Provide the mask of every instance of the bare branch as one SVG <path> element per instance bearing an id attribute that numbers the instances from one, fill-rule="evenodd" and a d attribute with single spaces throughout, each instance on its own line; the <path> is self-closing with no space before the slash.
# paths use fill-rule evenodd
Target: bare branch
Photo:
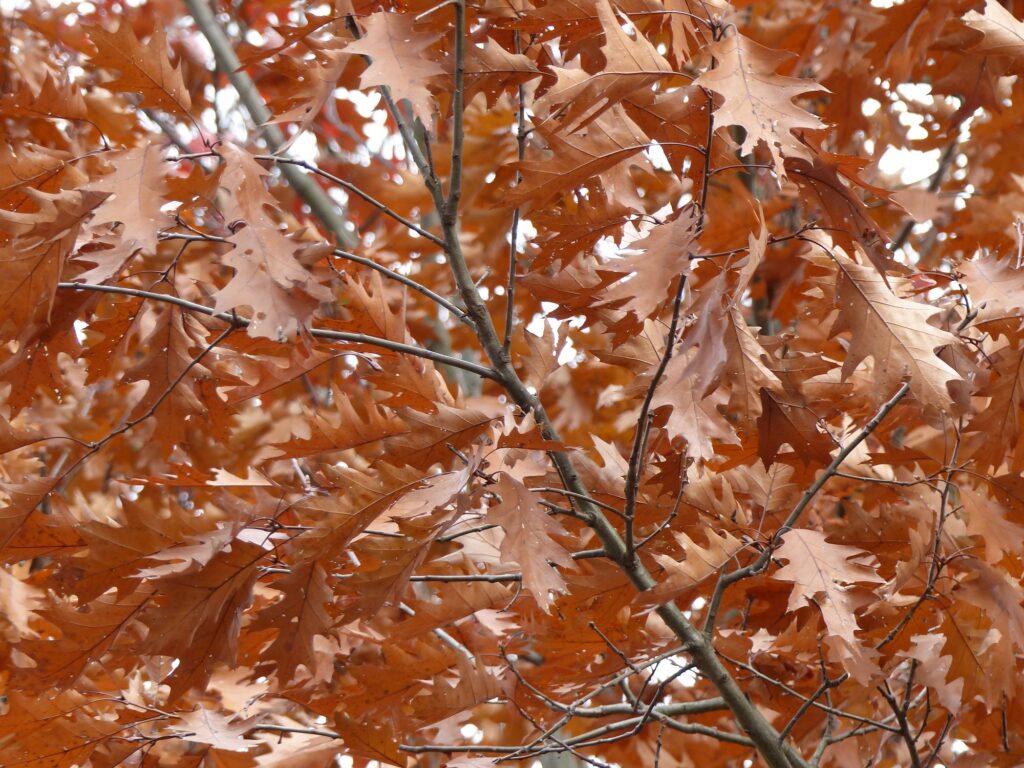
<path id="1" fill-rule="evenodd" d="M 886 683 L 882 686 L 878 686 L 877 689 L 883 697 L 888 702 L 899 725 L 899 731 L 908 749 L 910 759 L 910 763 L 913 768 L 921 768 L 921 765 L 916 746 L 916 740 L 910 730 L 908 721 L 905 712 L 889 688 L 888 683 Z"/>

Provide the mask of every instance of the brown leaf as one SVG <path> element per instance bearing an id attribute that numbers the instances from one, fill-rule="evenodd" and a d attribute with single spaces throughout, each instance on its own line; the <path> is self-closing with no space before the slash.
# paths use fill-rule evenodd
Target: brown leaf
<path id="1" fill-rule="evenodd" d="M 855 676 L 869 666 L 868 661 L 873 654 L 856 636 L 860 627 L 855 613 L 865 600 L 853 592 L 857 583 L 880 583 L 885 582 L 876 572 L 869 553 L 854 547 L 829 543 L 824 533 L 807 529 L 793 529 L 784 534 L 775 555 L 781 560 L 788 561 L 787 565 L 773 574 L 773 578 L 793 583 L 787 609 L 793 611 L 807 604 L 816 605 L 820 611 L 829 635 L 841 640 L 851 656 L 849 668 Z"/>
<path id="2" fill-rule="evenodd" d="M 167 187 L 165 176 L 168 167 L 165 149 L 153 143 L 117 152 L 105 158 L 113 165 L 113 171 L 89 184 L 85 189 L 93 193 L 103 193 L 106 198 L 96 210 L 91 224 L 94 229 L 109 229 L 111 225 L 117 225 L 115 247 L 111 249 L 93 249 L 77 254 L 77 261 L 94 262 L 94 267 L 76 276 L 77 280 L 88 283 L 103 283 L 117 276 L 123 267 L 140 251 L 155 255 L 160 230 L 172 223 L 172 218 L 160 209 L 166 204 Z"/>
<path id="3" fill-rule="evenodd" d="M 409 431 L 408 426 L 391 412 L 367 399 L 360 401 L 336 391 L 332 398 L 333 413 L 323 408 L 315 408 L 301 423 L 306 434 L 295 435 L 275 445 L 283 456 L 300 457 L 369 446 L 382 440 L 405 434 Z"/>
<path id="4" fill-rule="evenodd" d="M 646 605 L 658 605 L 670 602 L 686 594 L 706 581 L 715 577 L 745 545 L 727 531 L 721 532 L 709 529 L 705 531 L 707 546 L 698 545 L 690 536 L 682 532 L 673 532 L 674 537 L 686 558 L 678 560 L 669 555 L 656 555 L 656 559 L 664 570 L 664 577 L 654 589 L 638 595 L 636 602 Z"/>
<path id="5" fill-rule="evenodd" d="M 65 79 L 59 80 L 48 71 L 37 93 L 27 80 L 22 81 L 19 88 L 0 97 L 0 112 L 9 117 L 22 117 L 44 119 L 85 120 L 87 116 L 87 109 L 80 90 Z"/>
<path id="6" fill-rule="evenodd" d="M 758 433 L 758 454 L 767 468 L 778 459 L 782 445 L 788 444 L 806 466 L 827 466 L 831 460 L 831 454 L 835 447 L 835 442 L 826 431 L 821 428 L 819 418 L 806 406 L 787 402 L 763 387 L 760 391 L 762 406 L 762 415 L 757 419 Z"/>
<path id="7" fill-rule="evenodd" d="M 368 56 L 372 62 L 360 77 L 360 84 L 363 89 L 379 86 L 389 86 L 396 101 L 407 99 L 416 115 L 427 122 L 437 109 L 426 83 L 433 77 L 444 74 L 444 69 L 427 55 L 427 50 L 437 42 L 438 34 L 417 30 L 413 15 L 381 11 L 364 18 L 365 36 L 348 44 L 344 53 Z"/>
<path id="8" fill-rule="evenodd" d="M 190 742 L 209 745 L 215 749 L 238 752 L 252 749 L 260 745 L 260 741 L 245 738 L 244 734 L 251 729 L 253 724 L 251 719 L 237 722 L 215 710 L 200 706 L 191 712 L 179 717 L 181 724 L 175 727 L 181 731 L 182 738 Z"/>
<path id="9" fill-rule="evenodd" d="M 608 265 L 611 271 L 622 277 L 601 292 L 602 304 L 631 313 L 640 321 L 653 316 L 658 309 L 663 306 L 674 289 L 677 279 L 690 273 L 690 257 L 695 244 L 698 213 L 691 205 L 669 221 L 655 226 L 642 238 L 630 244 L 629 250 L 641 253 L 626 255 Z"/>
<path id="10" fill-rule="evenodd" d="M 605 40 L 601 49 L 604 59 L 603 65 L 592 73 L 579 68 L 551 68 L 559 81 L 545 91 L 544 96 L 536 101 L 534 108 L 538 114 L 551 116 L 558 126 L 549 126 L 560 133 L 573 133 L 586 126 L 607 110 L 637 92 L 647 92 L 654 83 L 673 74 L 672 67 L 650 42 L 642 34 L 632 38 L 624 31 L 609 0 L 599 0 L 595 5 Z"/>
<path id="11" fill-rule="evenodd" d="M 521 161 L 511 167 L 522 174 L 522 183 L 512 188 L 501 200 L 502 206 L 513 207 L 529 202 L 531 206 L 540 207 L 562 192 L 576 188 L 594 176 L 606 173 L 637 156 L 649 145 L 650 141 L 620 106 L 616 105 L 578 132 L 563 136 L 542 125 L 535 129 L 548 145 L 547 158 Z M 638 158 L 637 163 L 647 163 Z"/>
<path id="12" fill-rule="evenodd" d="M 976 307 L 983 304 L 995 305 L 1009 311 L 1018 311 L 1024 309 L 1024 269 L 1011 258 L 1001 259 L 992 254 L 982 254 L 975 259 L 962 262 L 957 268 L 963 275 L 962 280 L 969 290 L 973 302 Z"/>
<path id="13" fill-rule="evenodd" d="M 718 65 L 704 72 L 694 83 L 722 96 L 724 100 L 714 113 L 716 127 L 739 126 L 746 132 L 740 151 L 744 155 L 750 155 L 760 141 L 766 144 L 773 158 L 775 170 L 780 178 L 785 178 L 784 157 L 811 159 L 808 151 L 793 134 L 793 130 L 822 128 L 823 124 L 815 116 L 792 103 L 792 99 L 806 93 L 825 90 L 823 86 L 811 81 L 776 75 L 775 71 L 787 57 L 784 53 L 767 48 L 737 32 L 709 46 L 708 50 Z"/>
<path id="14" fill-rule="evenodd" d="M 304 665 L 309 672 L 315 671 L 317 657 L 315 641 L 317 636 L 326 636 L 333 623 L 325 608 L 333 599 L 326 572 L 319 562 L 313 561 L 294 567 L 292 571 L 273 583 L 273 589 L 281 595 L 279 600 L 261 611 L 253 623 L 253 628 L 275 628 L 278 634 L 265 652 L 265 658 L 275 663 L 277 676 L 285 686 L 295 679 L 298 665 Z"/>
<path id="15" fill-rule="evenodd" d="M 335 729 L 344 741 L 345 745 L 350 753 L 368 760 L 378 761 L 384 764 L 399 766 L 404 765 L 406 761 L 398 747 L 393 728 L 389 723 L 380 721 L 355 721 L 343 712 L 339 711 L 334 714 Z"/>
<path id="16" fill-rule="evenodd" d="M 916 635 L 911 638 L 912 646 L 906 651 L 902 651 L 898 655 L 917 661 L 921 682 L 935 690 L 940 704 L 951 713 L 959 712 L 961 706 L 964 686 L 964 681 L 960 679 L 950 682 L 946 681 L 954 660 L 950 657 L 941 655 L 940 651 L 944 641 L 943 636 L 936 634 Z"/>
<path id="17" fill-rule="evenodd" d="M 141 104 L 172 112 L 187 119 L 191 119 L 191 99 L 179 69 L 171 63 L 167 56 L 167 44 L 164 31 L 159 25 L 155 27 L 151 38 L 145 46 L 141 43 L 127 20 L 122 20 L 116 32 L 108 32 L 100 27 L 91 27 L 87 29 L 89 38 L 98 51 L 91 58 L 93 65 L 121 72 L 120 76 L 106 83 L 106 87 L 124 92 L 133 92 L 143 95 Z"/>
<path id="18" fill-rule="evenodd" d="M 1024 55 L 1024 25 L 1005 8 L 993 0 L 986 0 L 983 12 L 979 13 L 975 10 L 969 10 L 962 16 L 962 21 L 968 26 L 984 33 L 984 38 L 973 46 L 973 52 L 989 55 L 1004 56 L 1019 59 Z"/>
<path id="19" fill-rule="evenodd" d="M 671 414 L 665 425 L 666 433 L 673 439 L 680 437 L 686 440 L 685 455 L 700 462 L 710 461 L 716 454 L 714 443 L 725 444 L 738 444 L 739 440 L 733 428 L 723 415 L 722 411 L 727 403 L 727 393 L 722 389 L 715 389 L 706 396 L 702 396 L 701 389 L 688 373 L 695 355 L 693 349 L 689 353 L 676 355 L 666 369 L 665 380 L 656 391 L 651 405 L 655 408 L 672 407 Z"/>
<path id="20" fill-rule="evenodd" d="M 169 306 L 159 314 L 152 334 L 144 341 L 148 352 L 138 355 L 138 362 L 125 372 L 125 382 L 148 382 L 145 393 L 132 409 L 129 419 L 134 420 L 141 419 L 152 411 L 155 418 L 165 424 L 165 428 L 157 432 L 161 441 L 167 447 L 186 441 L 186 429 L 208 414 L 208 404 L 197 389 L 197 385 L 212 374 L 204 363 L 195 361 L 207 343 L 204 329 L 195 317 L 174 306 Z"/>
<path id="21" fill-rule="evenodd" d="M 0 231 L 7 234 L 7 242 L 0 252 L 0 305 L 4 310 L 0 320 L 0 338 L 6 340 L 17 337 L 26 326 L 49 320 L 57 287 L 67 257 L 74 246 L 83 223 L 92 211 L 107 197 L 107 193 L 95 191 L 69 191 L 50 194 L 30 189 L 27 193 L 39 207 L 39 211 L 28 213 L 0 210 Z"/>
<path id="22" fill-rule="evenodd" d="M 243 307 L 252 307 L 253 313 L 248 329 L 249 335 L 282 341 L 297 335 L 301 326 L 305 327 L 322 299 L 328 296 L 294 257 L 296 245 L 273 228 L 246 226 L 230 238 L 236 249 L 224 258 L 225 263 L 235 268 L 236 272 L 227 286 L 217 293 L 215 308 L 221 312 Z"/>
<path id="23" fill-rule="evenodd" d="M 551 537 L 565 534 L 564 529 L 537 501 L 533 493 L 521 482 L 503 471 L 495 488 L 502 501 L 488 509 L 487 520 L 499 524 L 505 533 L 500 552 L 502 561 L 516 563 L 522 570 L 524 589 L 531 593 L 544 612 L 550 612 L 553 601 L 552 593 L 565 592 L 565 582 L 555 567 L 575 567 L 569 553 Z"/>
<path id="24" fill-rule="evenodd" d="M 947 386 L 961 380 L 959 374 L 942 360 L 935 352 L 942 347 L 959 343 L 953 335 L 926 322 L 937 312 L 933 306 L 899 297 L 893 290 L 907 285 L 905 280 L 895 280 L 891 289 L 876 270 L 856 263 L 838 249 L 832 249 L 830 255 L 823 255 L 816 249 L 804 257 L 816 264 L 827 266 L 834 275 L 834 305 L 838 310 L 838 316 L 831 330 L 831 336 L 848 329 L 851 333 L 850 346 L 841 372 L 846 379 L 865 358 L 872 357 L 874 364 L 873 371 L 876 387 L 873 395 L 877 403 L 891 397 L 905 378 L 909 378 L 912 392 L 925 408 L 953 412 L 954 404 Z"/>
<path id="25" fill-rule="evenodd" d="M 470 103 L 476 93 L 485 93 L 488 108 L 494 108 L 500 97 L 513 86 L 523 85 L 542 74 L 527 56 L 509 52 L 489 36 L 482 46 L 470 46 L 466 52 L 466 101 Z"/>
<path id="26" fill-rule="evenodd" d="M 143 652 L 180 658 L 181 662 L 164 681 L 170 688 L 170 701 L 176 700 L 192 688 L 205 686 L 215 665 L 219 663 L 233 664 L 236 659 L 242 614 L 252 601 L 253 588 L 259 574 L 257 565 L 264 552 L 262 547 L 235 538 L 202 567 L 190 567 L 186 571 L 154 581 L 156 596 L 138 616 L 150 630 L 142 646 Z M 182 649 L 192 649 L 192 653 L 182 654 Z"/>

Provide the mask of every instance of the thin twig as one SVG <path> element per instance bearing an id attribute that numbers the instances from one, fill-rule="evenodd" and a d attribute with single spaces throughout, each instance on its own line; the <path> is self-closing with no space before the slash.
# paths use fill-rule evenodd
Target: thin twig
<path id="1" fill-rule="evenodd" d="M 726 656 L 723 654 L 719 654 L 729 663 L 752 674 L 756 677 L 777 687 L 781 690 L 790 695 L 805 701 L 810 698 L 782 682 L 763 673 L 755 667 Z M 838 717 L 861 723 L 867 726 L 896 733 L 898 729 L 881 721 L 850 713 L 815 701 L 812 706 Z"/>
<path id="2" fill-rule="evenodd" d="M 686 283 L 686 275 L 679 275 L 674 298 L 670 325 L 668 330 L 665 350 L 645 394 L 634 432 L 634 440 L 628 463 L 625 490 L 625 501 L 623 515 L 625 519 L 625 556 L 628 562 L 633 562 L 636 558 L 636 549 L 634 539 L 634 524 L 640 480 L 651 420 L 651 410 L 657 387 L 673 355 L 680 318 Z"/>
<path id="3" fill-rule="evenodd" d="M 878 426 L 888 414 L 906 395 L 910 389 L 910 382 L 904 382 L 896 393 L 882 405 L 872 418 L 847 445 L 842 448 L 830 464 L 807 490 L 783 523 L 773 535 L 756 560 L 748 565 L 731 572 L 722 572 L 710 601 L 704 631 L 709 636 L 713 631 L 714 625 L 724 592 L 730 586 L 741 580 L 760 573 L 768 564 L 774 551 L 782 537 L 793 526 L 810 503 L 821 489 L 835 474 L 848 457 Z"/>
<path id="4" fill-rule="evenodd" d="M 281 164 L 287 164 L 301 168 L 316 174 L 362 199 L 385 214 L 417 234 L 438 246 L 443 248 L 444 244 L 442 239 L 402 216 L 384 203 L 365 192 L 352 183 L 338 177 L 304 160 L 273 154 L 254 155 L 255 159 Z"/>
<path id="5" fill-rule="evenodd" d="M 332 255 L 362 265 L 379 272 L 387 277 L 408 287 L 433 301 L 451 313 L 463 322 L 470 322 L 464 311 L 440 295 L 409 277 L 388 268 L 370 259 L 339 249 L 335 249 Z"/>
<path id="6" fill-rule="evenodd" d="M 490 369 L 462 359 L 449 356 L 428 349 L 363 334 L 316 328 L 311 328 L 309 332 L 313 337 L 373 346 L 404 354 L 408 354 L 468 371 L 487 379 L 495 379 L 495 372 Z M 63 290 L 85 290 L 144 298 L 168 303 L 230 323 L 246 328 L 250 323 L 249 319 L 224 312 L 219 312 L 211 308 L 174 296 L 118 286 L 98 285 L 84 283 L 60 282 L 57 287 Z"/>
<path id="7" fill-rule="evenodd" d="M 908 749 L 912 768 L 921 768 L 921 764 L 917 751 L 915 739 L 910 730 L 908 721 L 905 713 L 886 683 L 876 688 L 889 704 L 892 710 L 896 720 L 899 725 L 899 731 Z"/>
<path id="8" fill-rule="evenodd" d="M 487 582 L 491 583 L 514 582 L 521 582 L 523 577 L 521 573 L 511 573 L 509 574 L 470 574 L 436 575 L 427 574 L 423 575 L 413 575 L 408 579 L 412 582 L 431 582 L 448 583 L 471 582 Z"/>
<path id="9" fill-rule="evenodd" d="M 956 156 L 956 151 L 958 147 L 958 140 L 954 139 L 945 149 L 939 161 L 938 167 L 932 175 L 926 188 L 928 192 L 935 193 L 941 186 L 944 179 Z M 891 244 L 891 250 L 896 251 L 902 249 L 912 232 L 915 222 L 913 218 L 909 218 L 903 225 Z"/>
<path id="10" fill-rule="evenodd" d="M 465 89 L 464 85 L 466 37 L 466 15 L 465 0 L 454 0 L 455 18 L 454 41 L 454 85 L 452 97 L 452 135 L 451 166 L 447 204 L 447 211 L 450 216 L 457 219 L 461 199 L 462 181 L 462 169 L 464 146 L 464 113 Z"/>
<path id="11" fill-rule="evenodd" d="M 506 311 L 503 344 L 503 348 L 508 355 L 511 345 L 511 339 L 514 321 L 518 239 L 518 234 L 521 215 L 521 209 L 518 205 L 514 210 L 510 232 L 509 259 L 506 286 Z M 525 125 L 525 87 L 521 82 L 518 86 L 517 99 L 516 133 L 517 145 L 517 158 L 520 163 L 525 159 L 525 144 L 527 136 Z M 515 29 L 514 36 L 515 54 L 521 54 L 522 45 L 519 31 Z M 521 170 L 517 168 L 514 182 L 518 186 L 522 180 Z"/>
<path id="12" fill-rule="evenodd" d="M 952 714 L 947 714 L 946 720 L 933 748 L 931 750 L 924 764 L 923 768 L 930 768 L 938 756 L 939 751 L 946 740 L 953 723 L 954 718 Z"/>

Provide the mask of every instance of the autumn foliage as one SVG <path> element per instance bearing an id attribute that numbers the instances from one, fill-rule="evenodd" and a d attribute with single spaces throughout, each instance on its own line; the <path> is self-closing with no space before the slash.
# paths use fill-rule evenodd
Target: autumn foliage
<path id="1" fill-rule="evenodd" d="M 24 768 L 325 768 L 332 765 L 477 768 L 497 763 L 611 766 L 1014 766 L 1024 762 L 1024 48 L 1024 5 L 993 0 L 873 2 L 674 0 L 466 0 L 314 4 L 277 0 L 50 3 L 25 0 L 0 25 L 0 766 Z"/>

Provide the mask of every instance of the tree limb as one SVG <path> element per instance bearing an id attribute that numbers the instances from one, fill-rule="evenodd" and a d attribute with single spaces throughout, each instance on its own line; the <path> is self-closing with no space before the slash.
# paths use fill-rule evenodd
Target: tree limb
<path id="1" fill-rule="evenodd" d="M 248 74 L 244 71 L 231 43 L 205 0 L 184 0 L 197 26 L 211 47 L 217 64 L 228 77 L 253 121 L 257 124 L 271 151 L 276 153 L 285 143 L 284 133 L 276 126 L 266 124 L 272 116 Z M 310 208 L 312 215 L 318 219 L 325 228 L 335 236 L 339 245 L 345 248 L 352 247 L 358 241 L 347 225 L 336 204 L 316 183 L 299 168 L 288 164 L 282 164 L 282 173 L 295 191 Z"/>
<path id="2" fill-rule="evenodd" d="M 463 369 L 484 378 L 494 379 L 497 375 L 490 369 L 462 359 L 448 356 L 431 350 L 364 334 L 316 328 L 309 328 L 311 336 L 325 339 L 366 345 L 423 358 L 441 364 Z M 216 310 L 175 296 L 126 287 L 67 282 L 60 282 L 57 287 L 63 290 L 88 290 L 97 292 L 131 296 L 172 304 L 241 327 L 247 327 L 251 321 L 247 318 Z"/>

